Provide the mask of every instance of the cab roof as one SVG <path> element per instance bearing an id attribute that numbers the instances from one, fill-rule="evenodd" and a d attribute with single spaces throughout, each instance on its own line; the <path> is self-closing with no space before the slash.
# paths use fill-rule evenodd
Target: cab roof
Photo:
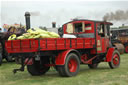
<path id="1" fill-rule="evenodd" d="M 77 21 L 89 21 L 97 23 L 106 24 L 113 25 L 111 22 L 103 21 L 92 20 L 84 19 L 74 19 L 71 21 L 64 24 L 66 24 Z"/>

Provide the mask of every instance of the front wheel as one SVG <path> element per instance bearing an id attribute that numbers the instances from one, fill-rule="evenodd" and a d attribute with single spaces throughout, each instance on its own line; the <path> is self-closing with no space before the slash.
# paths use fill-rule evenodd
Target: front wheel
<path id="1" fill-rule="evenodd" d="M 80 65 L 80 61 L 78 57 L 75 53 L 70 53 L 67 57 L 65 61 L 65 65 L 61 66 L 59 66 L 57 67 L 58 71 L 61 76 L 65 76 L 69 77 L 77 75 L 79 71 Z"/>
<path id="2" fill-rule="evenodd" d="M 119 67 L 120 63 L 120 54 L 116 49 L 113 53 L 112 58 L 110 63 L 109 61 L 109 65 L 111 69 L 113 69 Z"/>

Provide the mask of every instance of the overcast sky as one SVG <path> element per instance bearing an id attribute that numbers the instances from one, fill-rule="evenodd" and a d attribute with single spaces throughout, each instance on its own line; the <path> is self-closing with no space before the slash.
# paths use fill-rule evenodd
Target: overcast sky
<path id="1" fill-rule="evenodd" d="M 0 21 L 1 26 L 4 24 L 9 24 L 20 23 L 25 24 L 25 19 L 24 15 L 26 11 L 33 12 L 34 14 L 35 15 L 31 16 L 31 23 L 32 27 L 36 27 L 41 26 L 51 27 L 51 22 L 55 21 L 57 24 L 57 26 L 60 26 L 65 23 L 71 20 L 72 19 L 77 17 L 87 19 L 98 20 L 102 20 L 104 15 L 109 12 L 114 12 L 117 10 L 128 10 L 128 1 L 92 1 L 56 1 L 32 1 L 28 0 L 30 1 L 1 1 L 1 14 L 0 12 L 1 18 L 1 23 Z M 128 23 L 128 19 L 126 22 L 126 20 L 124 21 L 112 21 L 114 24 L 114 26 L 118 26 L 124 23 Z"/>

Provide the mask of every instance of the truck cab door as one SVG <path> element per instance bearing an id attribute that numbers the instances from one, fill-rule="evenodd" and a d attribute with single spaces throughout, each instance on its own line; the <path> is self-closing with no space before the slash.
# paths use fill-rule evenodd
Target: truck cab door
<path id="1" fill-rule="evenodd" d="M 96 24 L 96 29 L 97 27 L 96 32 L 96 39 L 97 45 L 95 46 L 97 46 L 96 50 L 97 48 L 97 53 L 103 53 L 107 52 L 107 49 L 109 45 L 109 37 L 107 31 L 108 31 L 106 27 L 108 26 L 104 24 Z"/>

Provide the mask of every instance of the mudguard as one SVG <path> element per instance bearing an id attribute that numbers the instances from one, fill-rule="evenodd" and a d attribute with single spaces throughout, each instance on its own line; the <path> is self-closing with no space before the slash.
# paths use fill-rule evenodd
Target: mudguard
<path id="1" fill-rule="evenodd" d="M 66 58 L 69 53 L 74 52 L 79 56 L 80 56 L 80 54 L 77 50 L 73 49 L 69 49 L 69 50 L 62 51 L 62 52 L 57 55 L 59 56 L 56 56 L 55 64 L 58 65 L 64 65 L 65 63 Z"/>
<path id="2" fill-rule="evenodd" d="M 113 54 L 113 53 L 115 49 L 114 47 L 110 48 L 109 48 L 107 52 L 106 59 L 105 61 L 108 62 L 110 62 L 112 58 Z"/>

